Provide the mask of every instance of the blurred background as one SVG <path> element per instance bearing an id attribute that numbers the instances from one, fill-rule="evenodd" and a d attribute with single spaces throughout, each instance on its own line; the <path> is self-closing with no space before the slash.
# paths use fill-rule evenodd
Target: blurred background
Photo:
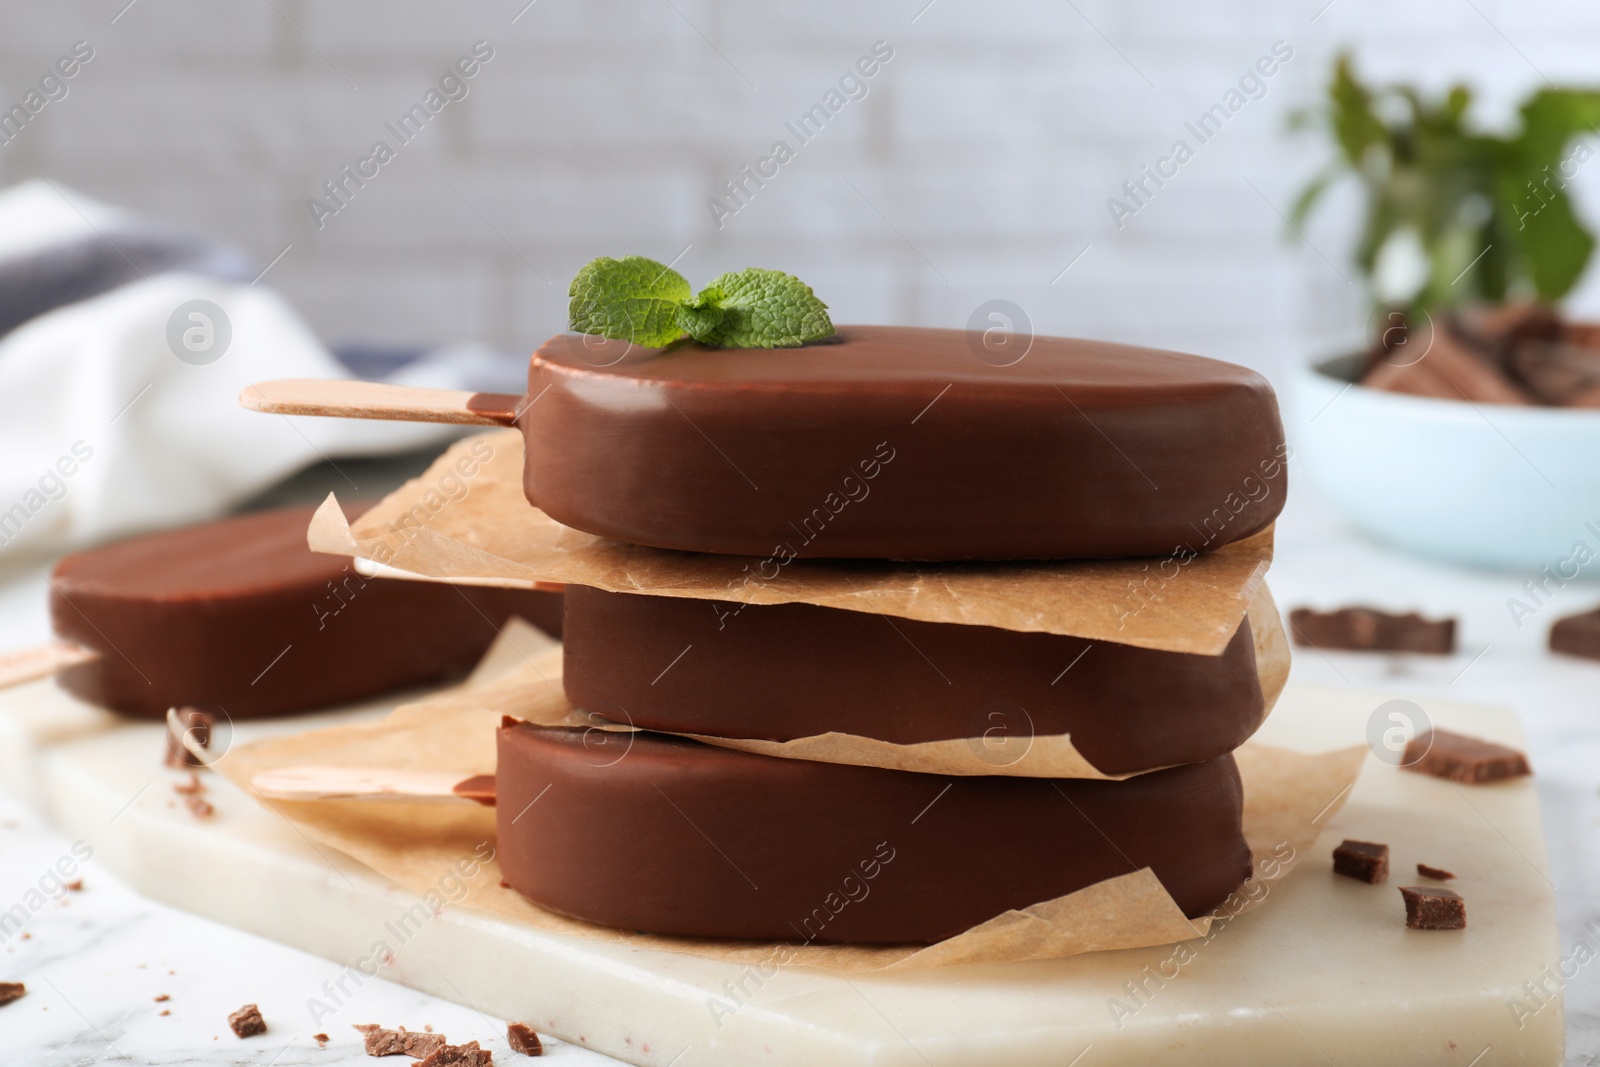
<path id="1" fill-rule="evenodd" d="M 1286 217 L 1301 186 L 1333 153 L 1325 137 L 1287 132 L 1289 112 L 1319 102 L 1337 50 L 1353 47 L 1366 77 L 1434 88 L 1470 78 L 1485 125 L 1511 125 L 1517 103 L 1533 88 L 1589 77 L 1600 8 L 1570 0 L 1522 6 L 1501 0 L 1140 2 L 739 3 L 732 0 L 513 0 L 443 4 L 269 0 L 224 4 L 188 0 L 9 4 L 0 52 L 0 101 L 16 102 L 79 40 L 92 45 L 94 59 L 0 151 L 0 178 L 9 184 L 40 175 L 99 199 L 189 226 L 238 245 L 316 331 L 329 344 L 416 346 L 475 340 L 522 355 L 564 326 L 566 280 L 594 255 L 641 254 L 676 264 L 692 281 L 753 264 L 785 269 L 809 281 L 842 321 L 963 326 L 979 303 L 1001 296 L 1022 305 L 1038 331 L 1170 347 L 1247 363 L 1280 383 L 1288 365 L 1361 335 L 1368 310 L 1349 256 L 1359 221 L 1356 190 L 1338 189 L 1305 231 L 1310 243 L 1286 242 Z M 804 145 L 787 130 L 880 41 L 894 56 Z M 493 56 L 404 146 L 388 129 L 482 40 Z M 1280 42 L 1292 55 L 1203 146 L 1187 129 Z M 396 156 L 319 226 L 307 203 L 384 139 Z M 721 224 L 707 204 L 783 139 L 796 155 Z M 1121 189 L 1182 139 L 1198 150 L 1142 207 Z M 1591 274 L 1569 301 L 1576 310 L 1596 308 L 1600 285 Z M 1577 178 L 1579 210 L 1589 213 L 1599 169 Z M 1106 202 L 1115 197 L 1138 207 L 1117 226 Z"/>

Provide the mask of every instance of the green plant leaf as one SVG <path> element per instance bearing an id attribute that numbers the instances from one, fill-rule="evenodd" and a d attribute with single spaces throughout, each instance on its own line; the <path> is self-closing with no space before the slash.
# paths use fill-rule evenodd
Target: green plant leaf
<path id="1" fill-rule="evenodd" d="M 713 286 L 709 286 L 704 291 L 684 303 L 678 310 L 678 324 L 694 339 L 706 344 L 717 344 L 716 338 L 727 313 L 721 305 L 724 294 Z"/>
<path id="2" fill-rule="evenodd" d="M 1547 189 L 1536 211 L 1525 214 L 1519 223 L 1515 208 L 1507 210 L 1505 231 L 1521 252 L 1533 290 L 1541 301 L 1552 302 L 1569 293 L 1582 274 L 1595 247 L 1595 240 L 1583 227 L 1575 215 L 1570 200 L 1563 191 Z"/>
<path id="3" fill-rule="evenodd" d="M 569 330 L 623 340 L 652 348 L 662 347 L 677 339 L 683 332 L 678 319 L 680 305 L 691 296 L 688 280 L 668 266 L 643 257 L 629 256 L 618 259 L 602 256 L 588 263 L 574 278 L 569 289 Z"/>
<path id="4" fill-rule="evenodd" d="M 733 348 L 760 348 L 793 347 L 831 336 L 836 332 L 827 313 L 827 306 L 800 279 L 776 270 L 752 268 L 719 276 L 685 308 L 686 317 L 678 321 L 702 343 Z M 700 318 L 710 308 L 721 312 L 720 319 Z"/>
<path id="5" fill-rule="evenodd" d="M 1580 134 L 1600 132 L 1600 92 L 1568 89 L 1545 89 L 1534 94 L 1520 108 L 1524 127 L 1516 141 L 1528 161 L 1537 169 L 1556 164 L 1568 144 Z"/>
<path id="6" fill-rule="evenodd" d="M 1350 56 L 1344 53 L 1336 61 L 1334 77 L 1329 89 L 1331 105 L 1331 124 L 1337 141 L 1351 165 L 1359 170 L 1370 148 L 1388 142 L 1388 131 L 1373 110 L 1372 95 L 1355 77 Z"/>

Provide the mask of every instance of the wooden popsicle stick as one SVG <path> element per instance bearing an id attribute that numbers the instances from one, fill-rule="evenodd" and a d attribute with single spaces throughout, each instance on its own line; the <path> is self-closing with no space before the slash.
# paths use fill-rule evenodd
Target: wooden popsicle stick
<path id="1" fill-rule="evenodd" d="M 341 799 L 419 803 L 468 802 L 492 806 L 494 801 L 493 777 L 481 775 L 465 778 L 456 773 L 342 766 L 301 765 L 260 772 L 251 779 L 251 786 L 264 798 L 278 800 L 322 800 Z"/>
<path id="2" fill-rule="evenodd" d="M 243 388 L 239 403 L 249 410 L 279 414 L 497 426 L 514 426 L 524 399 L 518 395 L 423 388 L 353 380 L 287 379 L 258 382 Z"/>
<path id="3" fill-rule="evenodd" d="M 56 641 L 7 653 L 0 653 L 0 688 L 5 688 L 52 675 L 69 667 L 95 661 L 100 657 L 100 653 L 63 641 Z"/>

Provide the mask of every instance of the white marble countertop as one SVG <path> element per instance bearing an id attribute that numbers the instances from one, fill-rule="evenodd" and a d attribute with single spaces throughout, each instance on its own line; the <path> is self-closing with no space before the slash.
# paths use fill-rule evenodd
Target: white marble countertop
<path id="1" fill-rule="evenodd" d="M 0 954 L 0 979 L 26 982 L 28 996 L 0 1010 L 0 1060 L 49 1067 L 110 1062 L 158 1065 L 229 1063 L 256 1067 L 369 1063 L 343 1011 L 337 1024 L 315 1025 L 306 1003 L 342 970 L 330 962 L 143 900 L 91 861 L 80 870 L 84 888 L 32 914 L 22 935 L 8 937 Z M 1278 530 L 1278 555 L 1269 579 L 1282 608 L 1359 603 L 1459 617 L 1461 652 L 1448 658 L 1298 652 L 1292 674 L 1296 680 L 1508 705 L 1519 711 L 1529 735 L 1561 916 L 1563 949 L 1570 951 L 1585 922 L 1600 920 L 1600 849 L 1594 842 L 1600 821 L 1600 664 L 1554 656 L 1545 651 L 1546 630 L 1556 617 L 1600 605 L 1600 583 L 1568 584 L 1519 629 L 1507 608 L 1507 598 L 1520 595 L 1524 575 L 1477 573 L 1426 563 L 1367 542 L 1325 509 L 1302 479 Z M 521 1062 L 505 1046 L 503 1021 L 384 981 L 371 981 L 356 992 L 361 1020 L 418 1029 L 429 1024 L 455 1041 L 478 1040 L 505 1063 Z M 11 800 L 0 801 L 0 912 L 13 905 L 69 849 L 70 843 Z M 0 573 L 0 649 L 38 641 L 48 633 L 41 565 Z M 1567 982 L 1568 1064 L 1600 1064 L 1600 967 L 1584 966 Z M 248 1002 L 258 1003 L 271 1029 L 263 1036 L 241 1041 L 227 1029 L 226 1014 Z M 555 1062 L 593 1064 L 616 1062 L 587 1050 L 550 1041 L 546 1055 Z M 325 1029 L 332 1041 L 320 1049 L 311 1035 Z"/>

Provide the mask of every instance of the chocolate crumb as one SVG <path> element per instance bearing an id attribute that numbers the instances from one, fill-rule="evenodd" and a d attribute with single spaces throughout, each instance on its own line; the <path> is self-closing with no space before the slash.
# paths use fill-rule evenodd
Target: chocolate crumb
<path id="1" fill-rule="evenodd" d="M 493 1067 L 492 1051 L 480 1048 L 476 1040 L 461 1045 L 442 1045 L 419 1062 L 415 1067 Z"/>
<path id="2" fill-rule="evenodd" d="M 1407 928 L 1422 930 L 1446 930 L 1461 929 L 1466 926 L 1465 901 L 1460 895 L 1449 889 L 1423 886 L 1403 886 L 1399 888 L 1405 903 Z"/>
<path id="3" fill-rule="evenodd" d="M 78 892 L 82 891 L 84 887 L 84 882 L 81 878 L 64 884 L 64 888 L 69 891 Z"/>
<path id="4" fill-rule="evenodd" d="M 253 1004 L 247 1004 L 228 1016 L 228 1022 L 235 1035 L 241 1039 L 265 1033 L 268 1029 L 257 1006 Z"/>
<path id="5" fill-rule="evenodd" d="M 201 797 L 192 795 L 185 798 L 185 805 L 196 819 L 206 819 L 214 815 L 214 809 L 212 805 Z"/>
<path id="6" fill-rule="evenodd" d="M 24 983 L 18 982 L 0 982 L 0 1006 L 11 1003 L 23 997 L 27 991 Z"/>
<path id="7" fill-rule="evenodd" d="M 509 1023 L 507 1030 L 507 1039 L 510 1046 L 513 1051 L 532 1057 L 541 1056 L 543 1051 L 542 1043 L 536 1032 L 528 1025 L 521 1023 Z"/>
<path id="8" fill-rule="evenodd" d="M 1456 879 L 1456 874 L 1447 870 L 1422 863 L 1417 863 L 1417 871 L 1420 876 L 1436 880 L 1445 881 Z"/>
<path id="9" fill-rule="evenodd" d="M 1348 607 L 1330 612 L 1320 612 L 1305 608 L 1296 609 L 1290 613 L 1291 631 L 1297 645 L 1336 650 L 1409 652 L 1429 654 L 1450 654 L 1455 650 L 1455 619 L 1428 620 L 1417 614 L 1392 614 L 1366 607 Z"/>
<path id="10" fill-rule="evenodd" d="M 1369 884 L 1378 884 L 1386 880 L 1389 870 L 1389 848 L 1386 844 L 1366 842 L 1346 839 L 1333 851 L 1333 869 L 1335 873 Z"/>
<path id="11" fill-rule="evenodd" d="M 1467 784 L 1483 784 L 1532 774 L 1525 754 L 1511 747 L 1440 729 L 1433 729 L 1411 739 L 1406 748 L 1402 764 L 1405 769 Z"/>
<path id="12" fill-rule="evenodd" d="M 330 1039 L 328 1034 L 324 1033 L 318 1033 L 313 1035 L 313 1040 L 317 1043 L 319 1047 L 326 1047 Z"/>
<path id="13" fill-rule="evenodd" d="M 158 1013 L 158 1016 L 170 1016 L 172 1012 L 168 1009 L 164 1009 Z"/>
<path id="14" fill-rule="evenodd" d="M 180 769 L 204 766 L 203 762 L 181 741 L 185 733 L 202 749 L 209 748 L 215 723 L 215 716 L 192 706 L 175 710 L 177 730 L 173 730 L 173 724 L 169 722 L 166 737 L 166 748 L 164 761 L 167 766 Z"/>
<path id="15" fill-rule="evenodd" d="M 186 796 L 203 794 L 207 789 L 196 773 L 191 773 L 187 781 L 173 783 L 172 788 L 178 794 Z"/>
<path id="16" fill-rule="evenodd" d="M 154 997 L 153 1000 L 158 1003 L 169 1001 L 171 995 L 163 993 Z"/>

